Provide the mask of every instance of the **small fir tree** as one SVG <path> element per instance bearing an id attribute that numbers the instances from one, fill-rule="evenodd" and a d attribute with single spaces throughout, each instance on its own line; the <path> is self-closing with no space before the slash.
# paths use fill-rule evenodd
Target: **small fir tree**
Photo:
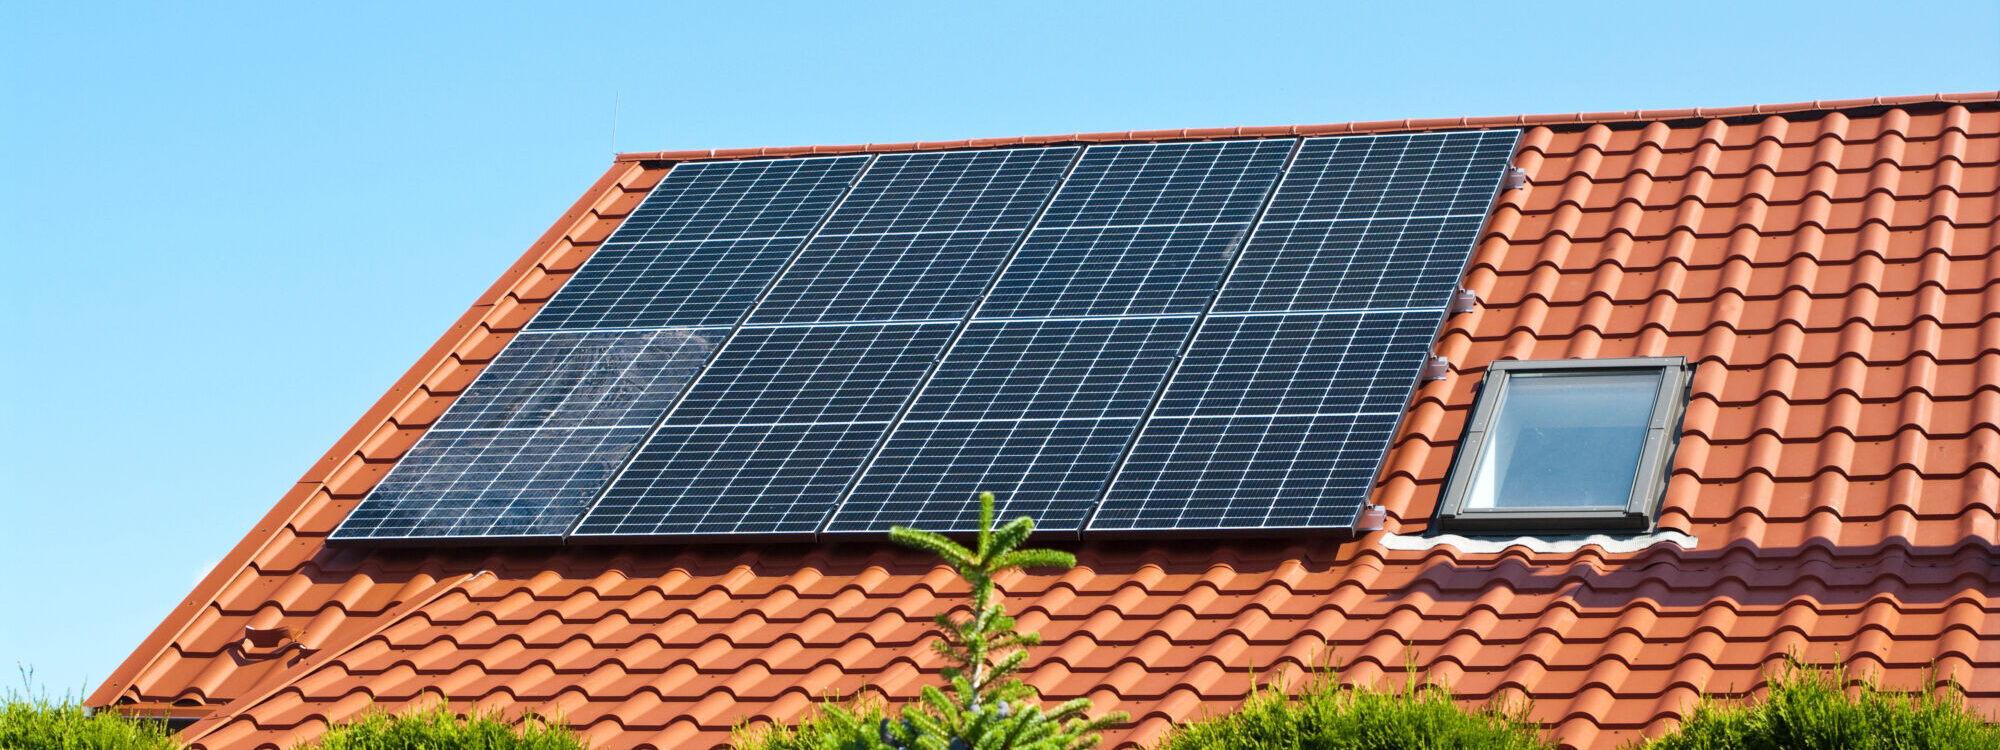
<path id="1" fill-rule="evenodd" d="M 899 543 L 938 554 L 970 585 L 972 610 L 960 619 L 945 613 L 934 618 L 942 633 L 932 647 L 950 664 L 942 670 L 946 687 L 923 686 L 919 700 L 902 708 L 898 717 L 867 701 L 850 708 L 831 704 L 799 730 L 773 729 L 738 746 L 827 750 L 1082 750 L 1099 744 L 1101 730 L 1127 718 L 1122 712 L 1091 719 L 1089 698 L 1077 698 L 1046 711 L 1039 705 L 1036 691 L 1017 677 L 1030 647 L 1041 643 L 1038 634 L 1017 632 L 1014 619 L 1006 614 L 993 578 L 1006 570 L 1034 567 L 1066 568 L 1075 566 L 1074 555 L 1054 549 L 1020 549 L 1034 528 L 1033 520 L 1022 515 L 994 529 L 994 495 L 982 492 L 976 549 L 969 549 L 940 534 L 901 527 L 892 528 L 891 537 Z"/>

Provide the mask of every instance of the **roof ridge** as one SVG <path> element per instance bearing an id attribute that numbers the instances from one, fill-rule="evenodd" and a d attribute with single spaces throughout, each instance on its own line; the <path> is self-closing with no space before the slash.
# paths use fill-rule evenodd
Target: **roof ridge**
<path id="1" fill-rule="evenodd" d="M 2000 91 L 1984 91 L 1740 106 L 1585 113 L 1413 119 L 1284 126 L 1261 126 L 1084 133 L 883 144 L 824 145 L 631 152 L 615 154 L 615 162 L 717 160 L 768 157 L 990 148 L 1013 146 L 1158 140 L 1284 137 L 1435 130 L 1454 128 L 1483 128 L 1594 124 L 1784 114 L 1814 111 L 1834 111 L 1930 104 L 2000 104 Z"/>

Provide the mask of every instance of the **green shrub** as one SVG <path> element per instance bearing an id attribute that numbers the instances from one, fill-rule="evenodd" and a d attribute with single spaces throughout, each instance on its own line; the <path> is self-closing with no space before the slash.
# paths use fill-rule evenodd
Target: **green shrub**
<path id="1" fill-rule="evenodd" d="M 0 747 L 9 750 L 176 750 L 180 745 L 162 722 L 127 718 L 111 711 L 90 711 L 76 703 L 10 694 L 0 706 Z"/>
<path id="2" fill-rule="evenodd" d="M 1541 737 L 1538 724 L 1526 718 L 1526 706 L 1510 708 L 1498 702 L 1470 711 L 1461 708 L 1447 689 L 1412 679 L 1403 690 L 1386 690 L 1340 685 L 1329 672 L 1316 673 L 1293 697 L 1281 684 L 1258 687 L 1237 711 L 1175 727 L 1159 745 L 1160 750 L 1553 750 L 1554 745 Z"/>
<path id="3" fill-rule="evenodd" d="M 518 722 L 508 723 L 497 712 L 476 712 L 469 717 L 452 713 L 442 700 L 436 706 L 393 715 L 381 710 L 371 710 L 350 721 L 335 725 L 313 742 L 303 743 L 298 747 L 322 750 L 582 750 L 586 747 L 582 740 L 557 723 L 531 711 Z"/>
<path id="4" fill-rule="evenodd" d="M 2000 728 L 1983 722 L 1967 708 L 1957 691 L 1888 691 L 1874 681 L 1861 681 L 1852 697 L 1843 689 L 1850 681 L 1845 668 L 1825 668 L 1792 658 L 1771 674 L 1768 695 L 1750 704 L 1726 703 L 1704 698 L 1678 729 L 1643 745 L 1648 750 L 1975 750 L 2000 748 Z"/>

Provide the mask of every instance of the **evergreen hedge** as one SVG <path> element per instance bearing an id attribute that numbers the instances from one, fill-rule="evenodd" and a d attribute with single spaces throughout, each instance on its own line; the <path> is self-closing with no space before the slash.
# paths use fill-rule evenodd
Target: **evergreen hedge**
<path id="1" fill-rule="evenodd" d="M 1331 672 L 1317 672 L 1292 695 L 1279 683 L 1256 688 L 1238 710 L 1176 727 L 1158 746 L 1159 750 L 1554 750 L 1555 745 L 1542 737 L 1539 725 L 1526 717 L 1526 706 L 1513 707 L 1497 702 L 1469 711 L 1460 706 L 1447 689 L 1412 678 L 1398 691 L 1340 685 Z"/>
<path id="2" fill-rule="evenodd" d="M 0 705 L 0 750 L 178 750 L 179 744 L 163 722 L 128 718 L 112 711 L 91 711 L 73 701 L 50 701 L 45 697 L 10 695 Z"/>
<path id="3" fill-rule="evenodd" d="M 452 713 L 443 700 L 432 707 L 395 714 L 380 710 L 370 710 L 352 720 L 335 725 L 314 741 L 297 745 L 299 749 L 326 750 L 585 750 L 585 743 L 559 723 L 530 711 L 518 722 L 507 722 L 496 712 L 475 712 L 470 715 Z"/>
<path id="4" fill-rule="evenodd" d="M 1679 728 L 1641 746 L 1649 750 L 2000 750 L 2000 728 L 1973 713 L 1954 689 L 1899 691 L 1884 689 L 1877 680 L 1853 681 L 1844 668 L 1825 668 L 1792 658 L 1771 674 L 1769 692 L 1760 700 L 1744 703 L 1723 702 L 1704 697 Z M 1926 679 L 1926 684 L 1937 685 L 1936 679 Z M 1845 687 L 1855 682 L 1852 694 Z"/>

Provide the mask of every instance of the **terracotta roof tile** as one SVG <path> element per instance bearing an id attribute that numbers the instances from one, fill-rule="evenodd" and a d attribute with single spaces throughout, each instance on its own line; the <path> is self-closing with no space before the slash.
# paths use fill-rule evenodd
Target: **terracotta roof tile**
<path id="1" fill-rule="evenodd" d="M 1450 319 L 1437 344 L 1453 374 L 1418 389 L 1376 492 L 1395 532 L 1424 531 L 1485 366 L 1496 359 L 1681 355 L 1698 364 L 1660 526 L 1694 535 L 1695 549 L 1660 544 L 1636 553 L 1388 549 L 1379 533 L 1351 541 L 1082 543 L 1075 571 L 1011 575 L 1001 582 L 1022 622 L 1047 636 L 1026 677 L 1052 700 L 1088 695 L 1135 718 L 1113 738 L 1123 748 L 1152 740 L 1175 721 L 1230 708 L 1246 694 L 1250 666 L 1284 673 L 1331 660 L 1348 680 L 1397 682 L 1408 664 L 1449 679 L 1470 700 L 1524 694 L 1567 748 L 1607 748 L 1670 725 L 1699 694 L 1749 692 L 1788 650 L 1857 666 L 1908 686 L 1934 663 L 1987 712 L 2000 705 L 2000 234 L 2000 95 L 1980 94 L 1696 110 L 1086 135 L 938 143 L 626 154 L 314 468 L 92 698 L 94 705 L 183 705 L 210 713 L 184 735 L 199 748 L 283 748 L 375 703 L 402 704 L 435 690 L 485 707 L 559 707 L 597 748 L 719 747 L 738 720 L 792 720 L 818 696 L 870 689 L 904 697 L 935 676 L 928 617 L 961 603 L 962 585 L 918 555 L 873 544 L 386 550 L 322 547 L 325 535 L 677 160 L 771 155 L 1483 127 L 1526 127 L 1516 159 L 1531 187 L 1501 195 L 1466 277 L 1479 309 Z M 244 650 L 244 627 L 300 627 L 303 645 L 272 657 Z"/>

